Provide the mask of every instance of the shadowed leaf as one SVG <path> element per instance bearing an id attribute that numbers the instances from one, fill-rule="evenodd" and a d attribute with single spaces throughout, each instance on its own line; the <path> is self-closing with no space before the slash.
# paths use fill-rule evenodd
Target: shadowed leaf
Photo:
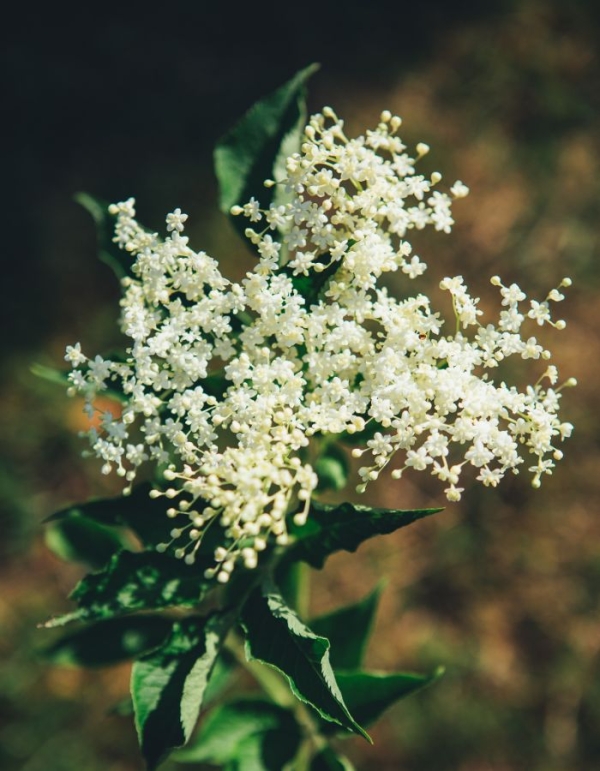
<path id="1" fill-rule="evenodd" d="M 256 590 L 245 605 L 242 614 L 242 624 L 246 633 L 246 653 L 249 660 L 256 660 L 274 667 L 286 677 L 292 691 L 297 698 L 313 707 L 325 720 L 332 721 L 370 740 L 367 734 L 354 719 L 345 704 L 329 660 L 329 641 L 313 633 L 286 604 L 280 594 L 273 588 L 268 587 L 264 592 Z"/>

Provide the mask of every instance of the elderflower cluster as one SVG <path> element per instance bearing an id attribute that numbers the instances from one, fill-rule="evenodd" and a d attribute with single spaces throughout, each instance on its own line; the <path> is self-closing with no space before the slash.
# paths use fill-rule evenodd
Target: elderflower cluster
<path id="1" fill-rule="evenodd" d="M 551 305 L 563 299 L 560 289 L 571 284 L 567 278 L 541 302 L 529 300 L 516 284 L 505 286 L 497 276 L 491 279 L 500 292 L 502 309 L 497 324 L 482 324 L 478 300 L 470 295 L 461 276 L 443 279 L 440 285 L 451 297 L 455 330 L 450 333 L 424 293 L 404 291 L 398 300 L 377 283 L 381 274 L 400 269 L 407 282 L 418 278 L 427 267 L 408 242 L 409 231 L 430 226 L 445 233 L 451 231 L 453 201 L 469 193 L 463 182 L 456 182 L 447 193 L 435 190 L 442 176 L 417 174 L 417 163 L 429 148 L 420 143 L 413 158 L 397 135 L 401 120 L 385 111 L 377 128 L 353 140 L 345 136 L 342 122 L 329 108 L 309 120 L 300 151 L 287 159 L 284 179 L 264 183 L 277 189 L 273 203 L 264 210 L 255 198 L 231 211 L 250 220 L 246 233 L 260 255 L 256 267 L 237 285 L 227 280 L 209 255 L 192 250 L 183 231 L 187 216 L 178 209 L 166 217 L 167 237 L 146 231 L 136 222 L 133 198 L 110 207 L 117 220 L 115 242 L 132 255 L 132 277 L 123 280 L 121 327 L 131 341 L 123 361 L 87 358 L 78 344 L 68 347 L 66 358 L 72 365 L 70 394 L 84 394 L 88 415 L 96 421 L 88 433 L 92 453 L 102 459 L 104 474 L 114 469 L 131 485 L 140 466 L 149 460 L 162 469 L 167 485 L 151 494 L 174 500 L 168 516 L 186 515 L 188 524 L 172 529 L 170 542 L 159 546 L 192 564 L 207 529 L 215 523 L 224 530 L 210 573 L 225 583 L 238 561 L 252 569 L 269 542 L 288 543 L 288 514 L 304 524 L 318 479 L 309 459 L 318 457 L 320 441 L 351 434 L 365 437 L 353 456 L 371 455 L 371 462 L 359 470 L 361 491 L 394 459 L 393 477 L 400 478 L 406 469 L 428 470 L 443 482 L 448 500 L 458 500 L 464 488 L 458 486 L 464 467 L 475 467 L 478 481 L 495 487 L 507 471 L 516 472 L 527 457 L 535 486 L 562 455 L 555 443 L 569 436 L 573 427 L 557 418 L 561 387 L 555 365 L 547 366 L 536 383 L 523 389 L 492 379 L 494 369 L 506 358 L 548 360 L 551 353 L 524 329 L 525 325 L 564 327 L 564 321 L 552 319 Z M 97 408 L 97 396 L 109 390 L 120 394 L 123 405 L 119 416 Z"/>

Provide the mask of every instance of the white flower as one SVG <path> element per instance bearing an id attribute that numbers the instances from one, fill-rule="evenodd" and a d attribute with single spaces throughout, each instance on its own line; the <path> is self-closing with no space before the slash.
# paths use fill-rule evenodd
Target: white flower
<path id="1" fill-rule="evenodd" d="M 557 288 L 524 311 L 525 293 L 515 284 L 505 287 L 497 276 L 491 282 L 500 289 L 501 308 L 498 324 L 479 322 L 483 313 L 461 276 L 443 278 L 440 287 L 451 294 L 454 317 L 450 332 L 424 292 L 411 292 L 409 282 L 418 279 L 428 266 L 414 254 L 407 233 L 429 227 L 448 233 L 453 223 L 451 206 L 469 190 L 457 181 L 448 194 L 430 189 L 442 179 L 437 171 L 428 180 L 414 169 L 429 147 L 420 143 L 413 159 L 396 133 L 402 121 L 385 111 L 378 126 L 364 137 L 349 140 L 331 109 L 310 118 L 300 152 L 288 157 L 281 185 L 287 196 L 264 211 L 255 198 L 231 210 L 255 223 L 265 220 L 265 231 L 246 230 L 260 257 L 257 266 L 238 284 L 230 284 L 207 253 L 194 251 L 182 233 L 186 216 L 178 209 L 167 216 L 167 238 L 146 232 L 136 221 L 133 199 L 109 207 L 116 217 L 115 242 L 132 256 L 132 277 L 123 281 L 121 328 L 130 341 L 125 361 L 87 360 L 78 344 L 68 347 L 65 359 L 73 364 L 69 392 L 85 395 L 87 414 L 95 418 L 95 399 L 109 387 L 122 391 L 126 400 L 119 418 L 106 412 L 89 432 L 89 442 L 107 474 L 113 467 L 131 484 L 144 461 L 166 466 L 165 480 L 170 486 L 152 494 L 172 499 L 171 515 L 187 515 L 190 523 L 171 532 L 172 541 L 160 546 L 192 564 L 207 527 L 220 526 L 223 534 L 210 575 L 225 583 L 238 561 L 252 569 L 269 541 L 284 545 L 288 539 L 286 518 L 293 505 L 295 523 L 305 522 L 317 478 L 304 449 L 310 442 L 333 441 L 342 434 L 370 431 L 357 455 L 372 454 L 372 464 L 360 468 L 361 490 L 395 459 L 395 479 L 407 469 L 428 470 L 443 482 L 448 500 L 459 500 L 464 489 L 458 486 L 465 468 L 474 467 L 479 481 L 492 487 L 529 457 L 535 485 L 561 455 L 555 444 L 571 435 L 572 425 L 558 420 L 560 390 L 556 366 L 548 367 L 536 384 L 520 390 L 490 376 L 506 358 L 547 359 L 551 354 L 523 328 L 532 322 L 565 325 L 551 320 L 549 304 L 564 298 Z M 399 269 L 404 285 L 400 301 L 379 285 L 380 276 Z M 307 278 L 318 283 L 319 291 L 308 299 L 300 290 Z"/>

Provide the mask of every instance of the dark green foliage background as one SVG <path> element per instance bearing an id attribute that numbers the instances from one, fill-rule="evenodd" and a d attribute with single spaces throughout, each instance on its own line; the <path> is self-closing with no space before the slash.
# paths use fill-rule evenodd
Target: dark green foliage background
<path id="1" fill-rule="evenodd" d="M 43 664 L 34 653 L 54 637 L 34 627 L 54 612 L 72 609 L 64 598 L 83 573 L 46 551 L 40 519 L 71 502 L 118 493 L 118 481 L 101 477 L 97 463 L 82 460 L 76 431 L 83 427 L 78 405 L 66 400 L 61 389 L 29 375 L 32 360 L 56 366 L 66 345 L 80 338 L 87 351 L 110 350 L 121 342 L 114 327 L 119 292 L 109 268 L 96 260 L 95 233 L 88 214 L 71 200 L 82 189 L 106 201 L 136 195 L 142 220 L 159 229 L 164 213 L 178 206 L 189 213 L 192 242 L 222 260 L 226 274 L 238 279 L 252 262 L 219 209 L 211 159 L 214 143 L 252 103 L 314 60 L 323 64 L 308 88 L 311 109 L 329 103 L 348 120 L 349 132 L 364 130 L 385 106 L 404 116 L 408 142 L 428 141 L 433 149 L 432 169 L 439 167 L 448 181 L 461 177 L 474 192 L 457 210 L 457 226 L 453 236 L 423 238 L 418 245 L 435 283 L 442 273 L 462 273 L 488 301 L 487 276 L 497 272 L 541 293 L 566 273 L 576 281 L 563 310 L 570 324 L 557 346 L 556 361 L 581 383 L 565 400 L 565 417 L 578 426 L 563 463 L 539 493 L 532 494 L 524 477 L 511 480 L 498 492 L 471 489 L 460 506 L 362 546 L 357 553 L 332 557 L 315 581 L 313 612 L 320 613 L 364 596 L 384 576 L 389 579 L 367 658 L 370 669 L 430 671 L 444 663 L 447 675 L 434 686 L 402 703 L 371 730 L 375 747 L 351 739 L 346 748 L 361 770 L 404 771 L 587 771 L 599 762 L 600 683 L 600 521 L 597 514 L 600 429 L 597 406 L 600 354 L 598 288 L 600 181 L 599 11 L 596 2 L 428 2 L 396 4 L 392 13 L 360 5 L 326 12 L 313 6 L 288 17 L 264 4 L 235 15 L 230 9 L 183 2 L 161 11 L 97 8 L 78 15 L 22 10 L 2 31 L 4 131 L 3 188 L 5 197 L 0 312 L 3 333 L 0 390 L 0 765 L 6 771 L 132 771 L 141 768 L 131 717 L 106 713 L 127 694 L 128 667 L 89 672 Z M 399 484 L 386 480 L 361 503 L 404 509 L 445 504 L 437 487 L 416 474 Z"/>

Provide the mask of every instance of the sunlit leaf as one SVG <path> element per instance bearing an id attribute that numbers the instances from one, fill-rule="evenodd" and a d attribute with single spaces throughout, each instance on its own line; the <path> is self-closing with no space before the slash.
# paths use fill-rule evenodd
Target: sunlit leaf
<path id="1" fill-rule="evenodd" d="M 230 766 L 238 771 L 280 771 L 296 753 L 301 737 L 300 729 L 292 713 L 288 710 L 264 699 L 248 698 L 229 702 L 214 709 L 203 722 L 199 732 L 186 747 L 175 754 L 174 759 L 182 763 L 192 763 L 199 762 Z"/>
<path id="2" fill-rule="evenodd" d="M 175 623 L 171 635 L 159 649 L 133 664 L 131 679 L 131 693 L 133 701 L 136 727 L 141 748 L 149 770 L 153 770 L 172 749 L 183 746 L 189 738 L 196 724 L 211 671 L 219 652 L 223 637 L 228 627 L 220 616 L 214 615 L 207 618 L 187 618 Z"/>
<path id="3" fill-rule="evenodd" d="M 45 627 L 59 626 L 74 620 L 89 620 L 104 619 L 137 611 L 180 606 L 188 607 L 198 604 L 213 584 L 205 578 L 198 565 L 189 566 L 169 555 L 155 552 L 131 552 L 123 551 L 114 555 L 106 567 L 99 572 L 90 574 L 80 581 L 70 596 L 78 604 L 78 610 L 46 622 Z"/>

